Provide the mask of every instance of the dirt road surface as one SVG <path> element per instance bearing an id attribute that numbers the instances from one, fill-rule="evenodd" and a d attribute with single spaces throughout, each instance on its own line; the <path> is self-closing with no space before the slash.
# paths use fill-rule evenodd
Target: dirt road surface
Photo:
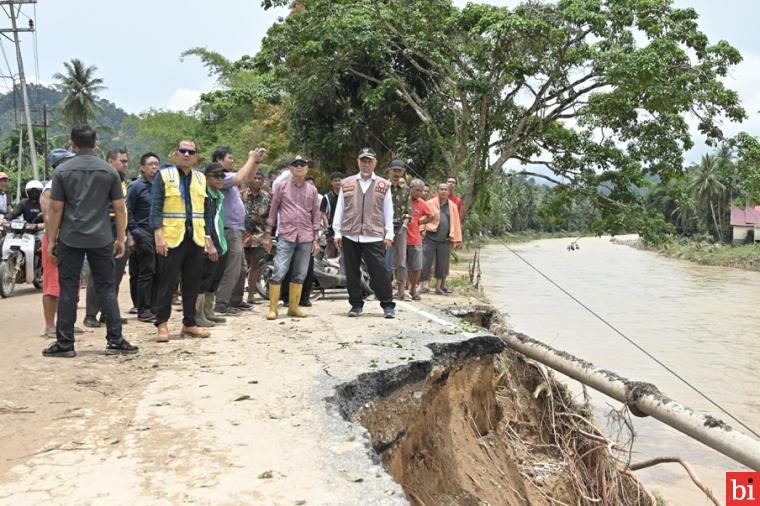
<path id="1" fill-rule="evenodd" d="M 172 342 L 161 344 L 152 342 L 154 327 L 131 318 L 124 328 L 127 340 L 141 347 L 138 356 L 104 356 L 105 329 L 93 329 L 78 337 L 76 359 L 44 359 L 40 352 L 50 341 L 39 336 L 43 327 L 40 292 L 23 288 L 13 298 L 0 300 L 3 319 L 0 329 L 0 504 L 273 504 L 407 504 L 402 490 L 370 454 L 366 430 L 343 420 L 326 398 L 334 394 L 334 387 L 363 373 L 431 356 L 424 344 L 462 339 L 441 331 L 439 324 L 414 311 L 410 303 L 401 303 L 397 320 L 384 320 L 377 302 L 369 301 L 361 318 L 346 318 L 348 304 L 344 298 L 317 301 L 302 321 L 285 317 L 271 323 L 264 319 L 262 305 L 213 329 L 211 339 L 180 339 L 176 308 L 171 322 Z M 129 297 L 125 290 L 120 297 L 122 311 L 127 313 Z"/>

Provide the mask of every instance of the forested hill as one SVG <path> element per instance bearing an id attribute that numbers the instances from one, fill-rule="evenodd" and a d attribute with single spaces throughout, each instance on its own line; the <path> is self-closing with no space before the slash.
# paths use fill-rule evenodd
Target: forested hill
<path id="1" fill-rule="evenodd" d="M 42 125 L 42 105 L 48 105 L 48 122 L 50 126 L 48 134 L 51 140 L 63 136 L 64 140 L 68 133 L 67 128 L 60 123 L 57 107 L 65 94 L 51 87 L 32 84 L 28 86 L 30 104 L 33 109 L 32 114 L 33 123 Z M 102 107 L 102 111 L 97 114 L 94 123 L 100 134 L 101 140 L 107 140 L 118 136 L 124 122 L 130 115 L 106 99 L 97 99 L 97 103 Z M 14 95 L 11 91 L 0 95 L 0 142 L 8 136 L 15 130 L 14 106 L 16 110 L 16 118 L 20 124 L 24 124 L 23 102 L 21 90 L 17 87 L 15 91 L 15 104 Z"/>

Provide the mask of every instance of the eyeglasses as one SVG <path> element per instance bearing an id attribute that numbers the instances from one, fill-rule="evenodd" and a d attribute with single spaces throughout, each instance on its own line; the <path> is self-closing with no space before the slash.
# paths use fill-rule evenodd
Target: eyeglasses
<path id="1" fill-rule="evenodd" d="M 293 167 L 299 168 L 303 167 L 307 167 L 309 165 L 305 162 L 296 162 L 290 165 Z"/>
<path id="2" fill-rule="evenodd" d="M 197 151 L 193 149 L 183 148 L 178 148 L 178 153 L 192 156 L 196 154 L 198 152 Z"/>

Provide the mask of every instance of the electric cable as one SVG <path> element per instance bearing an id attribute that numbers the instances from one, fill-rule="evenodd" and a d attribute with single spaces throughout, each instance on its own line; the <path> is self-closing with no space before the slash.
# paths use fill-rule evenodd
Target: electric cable
<path id="1" fill-rule="evenodd" d="M 627 336 L 604 318 L 590 308 L 564 288 L 507 245 L 505 245 L 507 249 L 572 300 L 582 307 L 624 339 L 683 383 L 706 400 L 715 407 L 724 413 L 760 440 L 760 434 L 754 430 L 691 383 L 644 348 Z"/>

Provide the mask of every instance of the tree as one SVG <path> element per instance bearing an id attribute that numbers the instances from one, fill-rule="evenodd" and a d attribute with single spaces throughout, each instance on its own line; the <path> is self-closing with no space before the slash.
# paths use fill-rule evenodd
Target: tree
<path id="1" fill-rule="evenodd" d="M 714 228 L 714 234 L 716 239 L 720 240 L 722 236 L 721 228 L 716 215 L 716 207 L 715 202 L 723 196 L 726 187 L 721 180 L 722 175 L 721 168 L 722 159 L 716 155 L 704 154 L 700 163 L 692 169 L 692 177 L 689 188 L 692 193 L 697 204 L 704 208 L 709 208 Z"/>
<path id="2" fill-rule="evenodd" d="M 53 78 L 58 81 L 56 88 L 66 94 L 60 104 L 61 112 L 69 127 L 76 125 L 90 122 L 102 108 L 98 103 L 97 93 L 106 89 L 101 78 L 94 77 L 97 67 L 93 66 L 87 66 L 80 60 L 75 58 L 68 62 L 64 62 L 65 73 L 54 73 Z"/>
<path id="3" fill-rule="evenodd" d="M 527 164 L 523 173 L 553 181 L 569 198 L 580 196 L 602 211 L 602 227 L 609 231 L 657 228 L 663 219 L 650 213 L 637 189 L 647 185 L 646 175 L 659 175 L 665 180 L 683 171 L 683 152 L 693 145 L 685 117 L 698 117 L 700 132 L 712 143 L 723 138 L 717 122 L 723 117 L 736 121 L 746 117 L 735 92 L 725 87 L 720 79 L 742 58 L 737 50 L 724 41 L 711 45 L 697 25 L 698 14 L 692 9 L 674 8 L 672 0 L 562 0 L 552 3 L 528 2 L 512 8 L 470 3 L 460 11 L 448 0 L 305 0 L 296 2 L 290 15 L 270 30 L 255 61 L 263 72 L 275 72 L 289 98 L 288 114 L 296 140 L 320 156 L 353 155 L 358 144 L 371 143 L 391 155 L 411 153 L 417 166 L 428 167 L 442 162 L 447 172 L 466 175 L 465 204 L 469 210 L 512 159 Z M 528 170 L 533 165 L 547 166 L 549 173 Z M 265 0 L 265 6 L 286 4 L 285 0 Z"/>

